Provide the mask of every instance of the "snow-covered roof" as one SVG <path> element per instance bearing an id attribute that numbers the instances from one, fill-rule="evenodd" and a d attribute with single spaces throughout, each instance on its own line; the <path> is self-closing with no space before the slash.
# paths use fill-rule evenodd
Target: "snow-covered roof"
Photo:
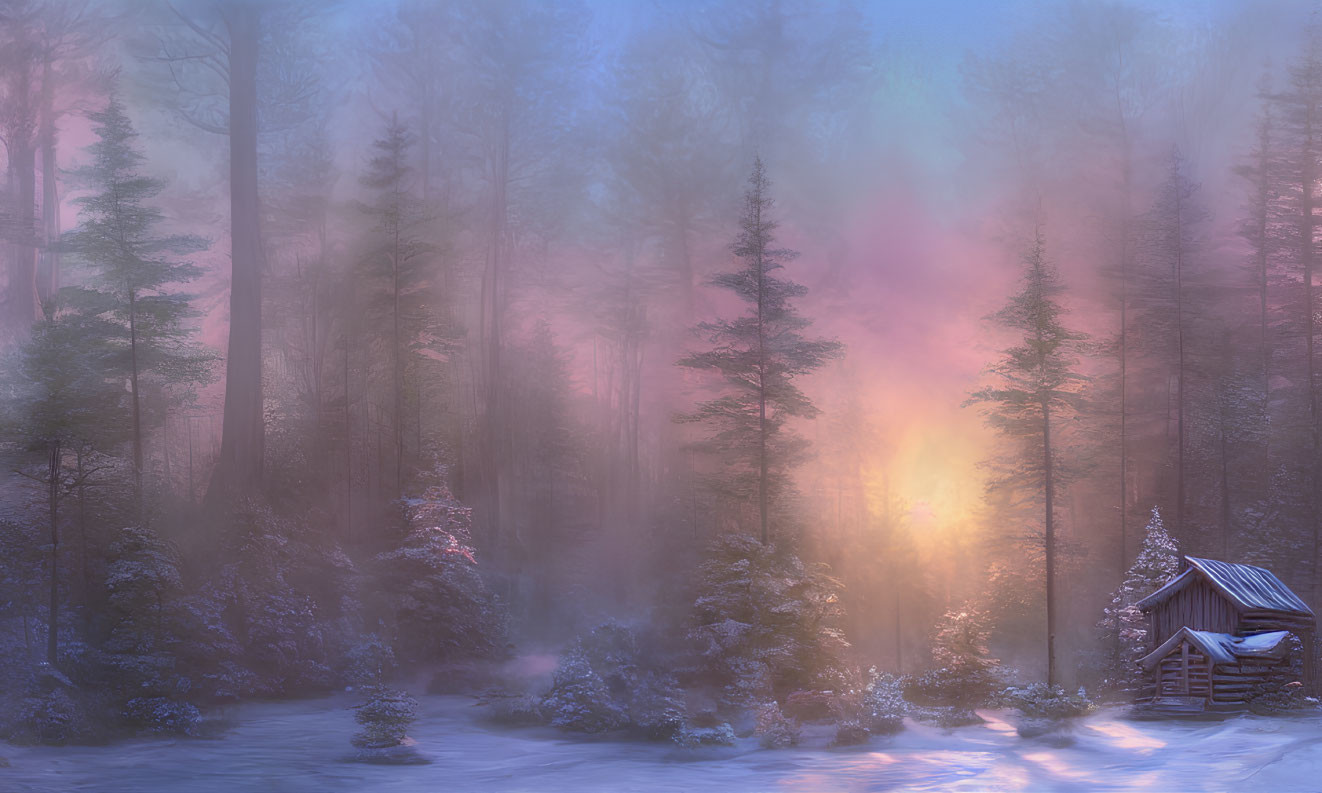
<path id="1" fill-rule="evenodd" d="M 1169 655 L 1186 638 L 1207 656 L 1211 664 L 1234 664 L 1238 658 L 1254 657 L 1281 658 L 1288 650 L 1289 631 L 1278 631 L 1243 637 L 1226 634 L 1195 630 L 1184 627 L 1151 653 L 1141 659 L 1140 664 L 1146 668 L 1150 668 Z"/>
<path id="2" fill-rule="evenodd" d="M 1137 604 L 1141 610 L 1147 611 L 1163 602 L 1182 589 L 1196 577 L 1201 576 L 1241 609 L 1267 610 L 1312 617 L 1313 611 L 1278 578 L 1268 570 L 1253 566 L 1185 556 L 1190 567 Z"/>

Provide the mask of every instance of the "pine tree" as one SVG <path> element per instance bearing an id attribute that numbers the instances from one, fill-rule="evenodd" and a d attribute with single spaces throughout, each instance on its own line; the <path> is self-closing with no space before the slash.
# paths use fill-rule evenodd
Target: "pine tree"
<path id="1" fill-rule="evenodd" d="M 395 486 L 397 496 L 403 493 L 405 358 L 412 338 L 418 335 L 422 325 L 422 286 L 423 268 L 430 246 L 419 237 L 418 227 L 425 219 L 419 202 L 411 193 L 412 172 L 409 164 L 414 138 L 398 120 L 392 120 L 383 137 L 373 142 L 373 156 L 359 182 L 375 194 L 372 202 L 361 207 L 374 222 L 373 230 L 378 236 L 378 242 L 365 261 L 365 275 L 373 290 L 374 308 L 382 310 L 389 324 L 386 334 L 390 367 Z"/>
<path id="2" fill-rule="evenodd" d="M 1061 320 L 1063 310 L 1056 299 L 1061 290 L 1053 267 L 1047 261 L 1044 238 L 1039 226 L 1024 260 L 1026 269 L 1022 288 L 994 318 L 1000 325 L 1023 334 L 1021 342 L 1005 351 L 1003 357 L 988 368 L 999 384 L 975 391 L 966 404 L 984 404 L 988 423 L 1004 435 L 1021 443 L 1021 452 L 997 484 L 1021 491 L 1030 499 L 1041 502 L 1043 509 L 1043 544 L 1046 587 L 1047 685 L 1056 684 L 1055 634 L 1056 630 L 1056 545 L 1055 492 L 1063 483 L 1060 467 L 1056 424 L 1078 413 L 1082 400 L 1079 390 L 1085 378 L 1074 370 L 1074 349 L 1086 336 L 1068 329 Z"/>
<path id="3" fill-rule="evenodd" d="M 1319 221 L 1317 213 L 1317 183 L 1322 162 L 1322 32 L 1314 25 L 1309 29 L 1303 54 L 1290 65 L 1286 87 L 1273 97 L 1278 125 L 1284 187 L 1282 194 L 1283 222 L 1289 227 L 1290 237 L 1286 247 L 1288 260 L 1300 282 L 1301 304 L 1294 308 L 1294 315 L 1302 328 L 1303 344 L 1302 376 L 1304 392 L 1302 402 L 1308 406 L 1307 448 L 1297 467 L 1305 481 L 1306 513 L 1301 517 L 1311 545 L 1310 601 L 1319 591 L 1319 574 L 1322 570 L 1322 534 L 1317 521 L 1319 507 L 1316 493 L 1319 482 L 1319 428 L 1322 424 L 1319 416 L 1314 347 L 1317 331 L 1314 279 Z"/>
<path id="4" fill-rule="evenodd" d="M 946 611 L 937 623 L 932 639 L 932 658 L 937 668 L 909 680 L 906 687 L 906 697 L 921 704 L 937 704 L 961 707 L 977 707 L 985 705 L 998 683 L 998 660 L 991 657 L 988 642 L 990 635 L 989 614 L 967 602 L 963 606 Z"/>
<path id="5" fill-rule="evenodd" d="M 47 663 L 57 664 L 60 603 L 60 508 L 64 498 L 100 470 L 100 466 L 80 467 L 75 473 L 66 467 L 66 456 L 86 450 L 108 451 L 123 440 L 129 417 L 122 387 L 111 375 L 114 350 L 105 344 L 110 332 L 104 319 L 79 312 L 56 311 L 52 305 L 46 320 L 33 326 L 31 335 L 16 354 L 17 360 L 4 369 L 12 374 L 4 388 L 4 437 L 19 441 L 22 449 L 45 458 L 38 475 L 19 472 L 39 482 L 46 491 L 50 566 L 47 647 Z"/>
<path id="6" fill-rule="evenodd" d="M 1127 572 L 1121 586 L 1112 593 L 1100 625 L 1104 640 L 1109 644 L 1115 644 L 1117 636 L 1120 651 L 1107 672 L 1105 684 L 1123 690 L 1131 690 L 1138 682 L 1137 661 L 1150 649 L 1147 645 L 1147 620 L 1137 606 L 1138 602 L 1162 586 L 1179 572 L 1179 553 L 1176 543 L 1166 532 L 1158 508 L 1153 506 L 1138 556 Z"/>
<path id="7" fill-rule="evenodd" d="M 89 290 L 96 293 L 95 312 L 113 323 L 113 341 L 119 350 L 117 366 L 125 375 L 130 389 L 134 490 L 140 518 L 143 510 L 144 429 L 161 416 L 144 416 L 149 395 L 161 406 L 188 396 L 191 387 L 210 378 L 213 357 L 190 342 L 193 329 L 187 322 L 195 315 L 189 296 L 173 290 L 199 276 L 198 267 L 177 258 L 202 249 L 205 243 L 194 236 L 160 234 L 156 229 L 163 219 L 161 211 L 148 203 L 162 192 L 165 182 L 141 174 L 142 156 L 133 145 L 137 134 L 119 101 L 113 96 L 105 110 L 91 114 L 98 140 L 89 149 L 93 162 L 74 171 L 74 176 L 94 192 L 75 201 L 81 207 L 79 227 L 65 237 L 69 248 L 94 274 Z"/>
<path id="8" fill-rule="evenodd" d="M 1189 178 L 1185 162 L 1177 148 L 1171 153 L 1167 177 L 1159 187 L 1155 202 L 1146 216 L 1146 252 L 1153 271 L 1150 276 L 1155 294 L 1150 299 L 1151 310 L 1145 313 L 1145 323 L 1150 329 L 1152 338 L 1170 344 L 1164 351 L 1174 384 L 1173 405 L 1176 433 L 1174 450 L 1175 490 L 1174 528 L 1177 536 L 1185 537 L 1190 447 L 1190 395 L 1192 360 L 1195 278 L 1200 275 L 1200 258 L 1204 253 L 1204 224 L 1210 215 L 1201 202 L 1198 185 Z"/>
<path id="9" fill-rule="evenodd" d="M 755 161 L 745 198 L 745 207 L 733 252 L 743 264 L 737 271 L 717 274 L 711 283 L 734 293 L 748 306 L 748 313 L 735 319 L 700 323 L 696 330 L 713 348 L 686 356 L 678 362 L 683 366 L 720 372 L 729 388 L 723 396 L 698 404 L 696 411 L 681 420 L 705 423 L 713 431 L 702 446 L 719 457 L 727 472 L 719 488 L 741 502 L 757 501 L 761 542 L 770 543 L 770 511 L 787 492 L 789 468 L 803 459 L 806 443 L 784 426 L 790 417 L 813 418 L 819 410 L 794 383 L 796 377 L 812 372 L 842 353 L 842 346 L 834 340 L 804 338 L 802 332 L 812 323 L 798 314 L 791 301 L 806 294 L 806 287 L 772 275 L 798 254 L 775 246 L 774 232 L 779 224 L 771 218 L 773 203 L 761 158 Z"/>

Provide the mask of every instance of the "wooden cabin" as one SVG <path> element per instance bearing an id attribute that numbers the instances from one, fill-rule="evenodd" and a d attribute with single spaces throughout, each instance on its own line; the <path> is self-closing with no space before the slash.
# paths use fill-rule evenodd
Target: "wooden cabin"
<path id="1" fill-rule="evenodd" d="M 1313 677 L 1312 651 L 1316 622 L 1313 611 L 1270 571 L 1257 567 L 1185 556 L 1185 570 L 1138 604 L 1138 608 L 1147 614 L 1152 650 L 1139 664 L 1150 677 L 1140 700 L 1159 702 L 1180 711 L 1227 710 L 1243 707 L 1254 694 L 1271 685 L 1291 660 L 1292 634 L 1302 642 L 1305 683 L 1311 686 Z"/>

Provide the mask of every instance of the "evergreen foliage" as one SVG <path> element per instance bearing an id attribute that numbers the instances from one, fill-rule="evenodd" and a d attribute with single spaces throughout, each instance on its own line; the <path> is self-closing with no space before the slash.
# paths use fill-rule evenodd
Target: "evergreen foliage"
<path id="1" fill-rule="evenodd" d="M 947 611 L 938 624 L 932 640 L 932 658 L 937 668 L 906 681 L 905 694 L 907 699 L 921 705 L 944 705 L 967 709 L 985 706 L 999 686 L 999 669 L 997 660 L 991 657 L 987 643 L 991 632 L 986 613 L 971 604 Z"/>
<path id="2" fill-rule="evenodd" d="M 137 135 L 121 103 L 113 96 L 104 110 L 90 114 L 98 140 L 89 149 L 93 161 L 73 171 L 74 178 L 92 192 L 75 200 L 80 208 L 80 227 L 66 235 L 64 246 L 91 271 L 90 294 L 68 301 L 80 310 L 106 320 L 107 342 L 115 351 L 112 371 L 128 380 L 132 427 L 134 484 L 141 512 L 144 433 L 161 421 L 166 408 L 192 397 L 192 388 L 211 379 L 214 356 L 190 342 L 194 330 L 188 321 L 197 316 L 189 295 L 174 291 L 201 274 L 197 267 L 179 257 L 202 250 L 206 245 L 196 236 L 160 233 L 156 228 L 165 220 L 161 211 L 149 203 L 158 197 L 166 183 L 142 174 L 143 155 L 134 147 Z"/>
<path id="3" fill-rule="evenodd" d="M 1102 684 L 1109 689 L 1132 692 L 1140 685 L 1143 676 L 1136 662 L 1154 648 L 1149 647 L 1147 618 L 1137 607 L 1138 602 L 1154 592 L 1179 573 L 1180 555 L 1176 544 L 1166 531 L 1158 508 L 1153 506 L 1138 556 L 1127 572 L 1123 582 L 1112 594 L 1099 625 L 1102 641 L 1113 650 Z"/>
<path id="4" fill-rule="evenodd" d="M 764 545 L 746 534 L 728 534 L 714 542 L 698 572 L 697 589 L 687 635 L 696 656 L 695 678 L 720 687 L 726 703 L 742 706 L 782 697 L 797 690 L 841 690 L 846 680 L 848 642 L 840 629 L 841 609 L 837 582 L 821 570 L 776 546 Z"/>
<path id="5" fill-rule="evenodd" d="M 367 702 L 355 708 L 355 721 L 363 728 L 351 738 L 353 745 L 361 749 L 386 749 L 401 745 L 406 738 L 408 728 L 416 719 L 417 701 L 404 692 L 379 686 L 375 686 L 369 689 Z"/>
<path id="6" fill-rule="evenodd" d="M 1018 445 L 1017 454 L 1003 467 L 992 486 L 1011 489 L 1026 500 L 1043 505 L 1043 549 L 1046 592 L 1046 648 L 1048 685 L 1056 683 L 1056 595 L 1057 555 L 1055 501 L 1056 493 L 1068 479 L 1059 462 L 1060 423 L 1078 414 L 1082 406 L 1080 388 L 1085 378 L 1075 370 L 1078 346 L 1086 337 L 1067 328 L 1062 321 L 1063 310 L 1059 302 L 1061 290 L 1054 267 L 1048 262 L 1042 230 L 1038 227 L 1023 260 L 1025 270 L 1020 289 L 994 317 L 998 324 L 1020 336 L 1015 345 L 1005 350 L 1001 358 L 987 368 L 997 383 L 975 391 L 965 404 L 982 404 L 989 425 Z"/>
<path id="7" fill-rule="evenodd" d="M 808 339 L 802 333 L 812 323 L 798 314 L 791 301 L 806 294 L 806 287 L 774 275 L 798 254 L 793 251 L 776 247 L 775 232 L 779 224 L 771 217 L 774 205 L 763 163 L 757 158 L 749 179 L 738 235 L 732 249 L 741 264 L 740 269 L 715 275 L 711 284 L 736 294 L 749 312 L 735 319 L 700 323 L 695 330 L 712 348 L 680 358 L 680 366 L 718 372 L 725 382 L 726 394 L 701 403 L 681 420 L 705 424 L 711 433 L 698 447 L 714 455 L 723 468 L 714 487 L 738 504 L 758 505 L 761 541 L 771 542 L 771 514 L 784 509 L 790 488 L 789 471 L 806 457 L 806 442 L 786 426 L 790 418 L 814 418 L 819 410 L 794 382 L 797 377 L 811 373 L 842 353 L 842 346 L 834 340 Z"/>
<path id="8" fill-rule="evenodd" d="M 507 617 L 502 602 L 488 589 L 480 573 L 471 535 L 472 509 L 459 503 L 444 484 L 429 485 L 421 497 L 403 501 L 405 533 L 396 546 L 377 555 L 373 569 L 378 598 L 373 602 L 373 616 L 386 624 L 399 663 L 413 668 L 442 661 L 497 658 L 504 653 Z"/>

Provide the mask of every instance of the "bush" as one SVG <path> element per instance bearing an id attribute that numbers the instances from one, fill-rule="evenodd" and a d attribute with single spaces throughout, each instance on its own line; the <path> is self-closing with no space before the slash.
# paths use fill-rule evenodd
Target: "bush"
<path id="1" fill-rule="evenodd" d="M 124 705 L 121 716 L 125 724 L 136 729 L 141 733 L 192 736 L 197 735 L 202 719 L 200 711 L 191 703 L 174 701 L 163 697 L 140 697 L 131 699 Z"/>
<path id="2" fill-rule="evenodd" d="M 1050 687 L 1042 683 L 1033 683 L 1026 686 L 1005 688 L 998 697 L 1002 706 L 1018 708 L 1025 716 L 1053 719 L 1073 718 L 1085 715 L 1093 709 L 1094 705 L 1081 690 L 1076 694 L 1070 694 L 1059 686 Z"/>
<path id="3" fill-rule="evenodd" d="M 725 705 L 744 706 L 800 690 L 840 690 L 846 680 L 844 656 L 849 646 L 840 629 L 839 583 L 780 548 L 760 543 L 751 536 L 736 533 L 723 536 L 711 546 L 707 561 L 700 566 L 688 637 L 697 660 L 695 671 L 702 682 L 720 687 Z"/>
<path id="4" fill-rule="evenodd" d="M 55 745 L 64 745 L 96 742 L 104 737 L 98 718 L 93 715 L 100 708 L 90 708 L 77 691 L 64 687 L 55 687 L 44 691 L 30 693 L 19 702 L 15 721 L 10 731 L 10 739 L 16 743 Z"/>
<path id="5" fill-rule="evenodd" d="M 964 709 L 971 709 L 989 704 L 995 691 L 1000 687 L 1002 673 L 997 661 L 989 656 L 987 641 L 990 631 L 985 613 L 976 608 L 966 607 L 946 612 L 940 622 L 933 643 L 932 655 L 939 668 L 903 680 L 902 685 L 904 697 L 915 704 L 931 706 L 949 706 Z"/>
<path id="6" fill-rule="evenodd" d="M 592 667 L 581 647 L 576 646 L 562 660 L 556 671 L 552 690 L 542 699 L 541 707 L 552 725 L 565 730 L 589 733 L 597 733 L 623 728 L 627 723 L 626 713 L 616 703 L 605 683 Z"/>
<path id="7" fill-rule="evenodd" d="M 733 728 L 727 723 L 720 723 L 714 726 L 686 726 L 674 735 L 673 740 L 680 745 L 689 748 L 694 748 L 708 746 L 731 746 L 735 744 L 736 738 Z"/>
<path id="8" fill-rule="evenodd" d="M 680 690 L 678 682 L 672 677 L 655 673 L 647 673 L 640 677 L 635 686 L 631 689 L 626 708 L 630 725 L 650 740 L 670 740 L 683 728 L 685 720 L 685 705 L 679 694 Z"/>
<path id="9" fill-rule="evenodd" d="M 902 692 L 900 679 L 892 675 L 879 673 L 873 667 L 869 672 L 869 681 L 864 689 L 860 709 L 860 719 L 870 732 L 877 735 L 893 734 L 903 729 L 903 721 L 907 708 Z"/>
<path id="10" fill-rule="evenodd" d="M 983 719 L 970 709 L 957 707 L 951 707 L 942 709 L 937 715 L 936 721 L 937 725 L 948 729 L 985 723 Z"/>
<path id="11" fill-rule="evenodd" d="M 629 728 L 650 739 L 661 740 L 672 738 L 684 724 L 684 708 L 676 679 L 657 671 L 640 668 L 636 637 L 630 629 L 613 622 L 608 622 L 579 637 L 562 658 L 555 674 L 552 690 L 541 700 L 541 709 L 552 725 L 568 730 L 593 733 Z"/>
<path id="12" fill-rule="evenodd" d="M 353 645 L 346 651 L 343 663 L 342 675 L 345 681 L 354 686 L 378 685 L 390 678 L 396 667 L 395 657 L 392 649 L 375 634 L 368 634 Z"/>
<path id="13" fill-rule="evenodd" d="M 406 693 L 382 687 L 374 687 L 369 691 L 370 700 L 356 708 L 355 721 L 364 728 L 352 737 L 352 744 L 362 749 L 383 749 L 400 745 L 405 740 L 408 728 L 416 719 L 417 702 Z"/>
<path id="14" fill-rule="evenodd" d="M 841 746 L 848 746 L 859 745 L 867 742 L 870 736 L 870 730 L 857 720 L 845 720 L 838 725 L 832 745 Z"/>
<path id="15" fill-rule="evenodd" d="M 798 744 L 800 737 L 800 731 L 796 723 L 785 716 L 776 701 L 771 701 L 759 707 L 755 714 L 755 725 L 754 732 L 762 746 L 769 749 L 778 749 L 791 747 Z"/>
<path id="16" fill-rule="evenodd" d="M 540 702 L 532 697 L 522 696 L 501 696 L 488 700 L 487 719 L 494 724 L 507 727 L 524 727 L 546 724 L 548 720 Z"/>
<path id="17" fill-rule="evenodd" d="M 399 637 L 394 648 L 401 664 L 412 667 L 433 665 L 437 662 L 499 657 L 505 650 L 507 617 L 503 604 L 487 587 L 479 571 L 471 533 L 472 510 L 458 502 L 444 485 L 436 484 L 427 488 L 422 497 L 402 501 L 407 532 L 396 548 L 376 556 L 375 573 L 381 595 L 380 617 L 393 625 L 390 634 Z"/>

